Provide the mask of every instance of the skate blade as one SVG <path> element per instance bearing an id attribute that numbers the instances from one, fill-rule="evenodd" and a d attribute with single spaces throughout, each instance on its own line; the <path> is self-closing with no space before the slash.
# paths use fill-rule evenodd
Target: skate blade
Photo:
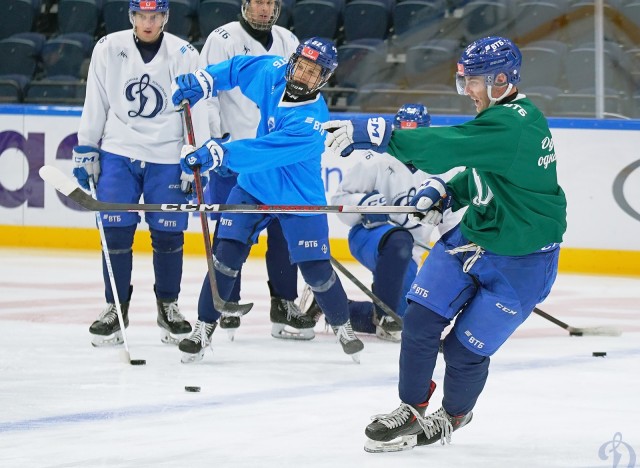
<path id="1" fill-rule="evenodd" d="M 272 326 L 271 336 L 278 339 L 291 340 L 311 340 L 315 338 L 315 332 L 313 328 L 305 329 L 298 329 L 282 324 L 277 323 L 273 323 Z"/>
<path id="2" fill-rule="evenodd" d="M 203 350 L 198 353 L 195 354 L 182 352 L 181 361 L 184 364 L 190 364 L 201 361 L 203 358 L 204 354 L 204 350 Z"/>
<path id="3" fill-rule="evenodd" d="M 417 435 L 408 435 L 399 437 L 390 441 L 382 442 L 384 441 L 377 441 L 367 438 L 365 442 L 364 449 L 366 452 L 373 453 L 396 452 L 410 450 L 414 448 L 417 444 Z"/>
<path id="4" fill-rule="evenodd" d="M 228 328 L 230 329 L 226 329 L 227 333 L 227 337 L 229 341 L 233 342 L 235 339 L 236 328 Z"/>
<path id="5" fill-rule="evenodd" d="M 360 364 L 360 352 L 356 352 L 358 353 L 351 354 L 350 356 L 352 359 L 356 364 Z"/>
<path id="6" fill-rule="evenodd" d="M 376 327 L 376 336 L 380 339 L 386 341 L 398 343 L 401 341 L 401 332 L 390 333 L 380 328 L 381 327 Z"/>
<path id="7" fill-rule="evenodd" d="M 111 335 L 106 336 L 98 335 L 91 335 L 92 339 L 91 343 L 93 347 L 104 347 L 115 346 L 123 344 L 123 339 L 121 331 L 117 331 Z"/>
<path id="8" fill-rule="evenodd" d="M 189 336 L 189 333 L 183 334 L 172 334 L 166 330 L 161 329 L 160 334 L 160 338 L 162 343 L 174 345 L 178 345 L 180 341 L 181 341 Z"/>

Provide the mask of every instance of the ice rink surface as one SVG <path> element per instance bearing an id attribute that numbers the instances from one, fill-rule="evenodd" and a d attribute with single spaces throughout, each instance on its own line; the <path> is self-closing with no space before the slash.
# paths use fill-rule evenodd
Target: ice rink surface
<path id="1" fill-rule="evenodd" d="M 370 454 L 363 451 L 364 431 L 371 415 L 388 412 L 399 406 L 396 388 L 399 345 L 360 335 L 365 344 L 360 366 L 343 354 L 332 333 L 325 330 L 323 318 L 316 328 L 316 338 L 308 342 L 281 341 L 270 337 L 269 301 L 264 260 L 249 260 L 243 273 L 243 301 L 255 302 L 232 343 L 220 328 L 214 333 L 213 348 L 200 364 L 182 365 L 177 347 L 160 343 L 156 315 L 151 258 L 143 253 L 134 255 L 134 290 L 127 333 L 132 359 L 146 359 L 148 365 L 135 367 L 122 362 L 118 348 L 92 348 L 87 328 L 105 306 L 98 253 L 0 249 L 0 467 L 333 467 L 616 467 L 640 466 L 640 278 L 560 275 L 551 295 L 540 308 L 575 327 L 613 326 L 624 331 L 620 337 L 570 337 L 565 330 L 533 314 L 492 359 L 489 381 L 476 407 L 472 423 L 454 434 L 451 446 L 437 444 L 400 453 Z M 207 265 L 204 257 L 186 257 L 180 308 L 190 321 L 195 322 L 197 297 Z M 345 263 L 365 284 L 370 284 L 370 275 L 356 263 Z M 361 299 L 365 296 L 342 277 L 350 298 Z M 440 408 L 441 386 L 431 400 L 430 412 Z M 439 362 L 434 378 L 440 385 L 445 363 Z M 201 386 L 201 393 L 186 393 L 184 386 Z M 592 357 L 592 352 L 604 352 L 605 358 Z"/>

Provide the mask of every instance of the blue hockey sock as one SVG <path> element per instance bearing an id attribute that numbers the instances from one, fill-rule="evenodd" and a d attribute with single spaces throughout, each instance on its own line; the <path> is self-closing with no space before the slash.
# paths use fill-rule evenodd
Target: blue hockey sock
<path id="1" fill-rule="evenodd" d="M 315 299 L 325 315 L 327 322 L 331 325 L 339 326 L 347 322 L 349 318 L 348 300 L 339 278 L 331 266 L 329 260 L 317 260 L 313 261 L 299 262 L 298 266 L 306 283 L 310 286 L 314 294 Z"/>
<path id="2" fill-rule="evenodd" d="M 464 346 L 453 333 L 449 333 L 443 342 L 443 353 L 446 364 L 443 389 L 444 395 L 442 405 L 447 412 L 452 415 L 461 415 L 466 414 L 472 410 L 486 383 L 490 361 L 490 357 L 475 354 Z"/>
<path id="3" fill-rule="evenodd" d="M 431 381 L 437 358 L 441 334 L 445 327 L 449 324 L 450 320 L 415 302 L 410 302 L 404 315 L 400 357 L 399 395 L 401 400 L 408 404 L 414 405 L 423 403 L 428 398 Z"/>
<path id="4" fill-rule="evenodd" d="M 240 269 L 237 276 L 232 290 L 229 296 L 229 301 L 236 302 L 240 302 L 241 280 L 242 273 Z M 212 249 L 215 256 L 217 257 L 217 251 L 218 245 L 220 241 L 217 237 L 219 223 L 217 223 L 214 231 L 213 238 Z"/>
<path id="5" fill-rule="evenodd" d="M 283 233 L 281 225 L 277 217 L 267 225 L 267 240 L 266 263 L 270 287 L 273 296 L 292 301 L 297 298 L 297 283 L 298 269 L 296 265 L 291 263 L 289 255 L 288 245 Z"/>
<path id="6" fill-rule="evenodd" d="M 178 298 L 182 276 L 183 266 L 183 256 L 184 232 L 176 232 L 162 231 L 151 229 L 150 231 L 153 254 L 153 262 L 155 277 L 155 291 L 157 299 L 167 299 L 174 300 Z"/>
<path id="7" fill-rule="evenodd" d="M 118 295 L 121 302 L 127 302 L 130 298 L 130 288 L 132 269 L 132 247 L 136 225 L 121 227 L 105 227 L 104 232 Z M 104 254 L 102 256 L 103 276 L 105 284 L 105 297 L 107 302 L 111 303 L 115 302 Z"/>
<path id="8" fill-rule="evenodd" d="M 393 311 L 398 311 L 398 304 L 403 301 L 407 291 L 404 290 L 404 284 L 408 266 L 412 258 L 413 237 L 407 230 L 401 229 L 390 231 L 381 241 L 378 248 L 378 258 L 373 276 L 373 282 L 372 291 L 382 302 L 390 307 Z M 387 315 L 376 305 L 376 313 L 378 316 Z"/>
<path id="9" fill-rule="evenodd" d="M 352 301 L 348 301 L 349 309 L 349 314 L 352 327 L 355 332 L 375 334 L 376 328 L 373 322 L 373 303 L 365 301 Z"/>

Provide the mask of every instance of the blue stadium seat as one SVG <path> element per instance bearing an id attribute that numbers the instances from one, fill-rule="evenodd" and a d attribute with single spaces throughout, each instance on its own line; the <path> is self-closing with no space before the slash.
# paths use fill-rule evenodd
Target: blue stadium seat
<path id="1" fill-rule="evenodd" d="M 180 37 L 189 37 L 192 30 L 193 21 L 196 11 L 196 4 L 194 4 L 192 0 L 170 0 L 170 10 L 169 19 L 165 30 Z"/>
<path id="2" fill-rule="evenodd" d="M 301 0 L 295 3 L 293 11 L 293 22 L 294 32 L 300 41 L 316 36 L 331 39 L 335 38 L 342 20 L 342 12 L 343 4 L 341 0 Z"/>
<path id="3" fill-rule="evenodd" d="M 276 22 L 277 25 L 284 27 L 288 29 L 291 24 L 293 8 L 295 4 L 295 0 L 281 0 L 281 11 L 277 21 Z"/>
<path id="4" fill-rule="evenodd" d="M 101 0 L 59 0 L 58 7 L 58 29 L 61 34 L 79 32 L 94 35 L 100 20 L 101 12 Z"/>
<path id="5" fill-rule="evenodd" d="M 107 34 L 122 30 L 131 29 L 132 27 L 129 18 L 129 0 L 103 0 L 103 16 L 105 28 Z"/>
<path id="6" fill-rule="evenodd" d="M 33 40 L 15 35 L 0 41 L 0 75 L 23 75 L 31 78 L 35 73 L 42 45 L 37 43 Z"/>
<path id="7" fill-rule="evenodd" d="M 464 7 L 464 15 L 463 19 L 468 36 L 474 39 L 492 35 L 497 35 L 510 37 L 512 32 L 515 15 L 515 2 L 511 0 L 473 0 Z"/>
<path id="8" fill-rule="evenodd" d="M 640 27 L 640 0 L 626 0 L 621 4 L 620 8 L 620 12 L 628 19 L 633 22 L 636 27 Z"/>
<path id="9" fill-rule="evenodd" d="M 387 37 L 388 32 L 393 20 L 391 15 L 392 5 L 391 0 L 352 0 L 345 5 L 344 14 L 344 25 L 345 39 L 348 42 L 360 39 L 370 38 L 383 39 Z"/>
<path id="10" fill-rule="evenodd" d="M 564 79 L 564 63 L 566 59 L 567 47 L 565 43 L 560 41 L 546 40 L 533 42 L 520 48 L 523 56 L 522 61 L 522 70 L 521 81 L 518 87 L 525 90 L 530 86 L 550 86 L 563 87 Z"/>
<path id="11" fill-rule="evenodd" d="M 237 20 L 241 10 L 241 0 L 202 0 L 199 7 L 198 15 L 200 32 L 201 36 L 205 38 L 214 30 L 218 27 L 230 22 Z"/>
<path id="12" fill-rule="evenodd" d="M 0 13 L 0 39 L 5 38 L 17 33 L 26 32 L 31 31 L 33 25 L 38 14 L 40 6 L 40 0 L 2 0 L 2 7 Z"/>
<path id="13" fill-rule="evenodd" d="M 588 88 L 595 87 L 595 46 L 593 42 L 588 42 L 568 50 L 565 66 L 566 81 L 570 91 L 574 92 Z M 622 52 L 618 43 L 604 41 L 604 87 L 629 92 L 633 86 L 633 78 L 626 62 L 627 58 Z"/>
<path id="14" fill-rule="evenodd" d="M 5 103 L 17 103 L 23 101 L 25 89 L 31 78 L 24 75 L 0 75 L 0 102 Z"/>
<path id="15" fill-rule="evenodd" d="M 460 54 L 460 49 L 458 41 L 453 39 L 433 39 L 409 48 L 406 53 L 405 74 L 405 79 L 410 86 L 417 86 L 425 84 L 445 84 L 450 83 L 455 72 L 455 64 Z"/>
<path id="16" fill-rule="evenodd" d="M 529 33 L 533 33 L 544 34 L 544 37 L 548 39 L 556 38 L 561 30 L 561 22 L 565 20 L 564 15 L 568 12 L 569 0 L 524 0 L 518 2 L 514 19 L 514 27 L 515 33 L 519 36 L 523 36 Z"/>
<path id="17" fill-rule="evenodd" d="M 76 78 L 80 78 L 84 60 L 88 59 L 90 53 L 87 49 L 87 44 L 83 44 L 82 40 L 78 38 L 70 38 L 65 35 L 50 39 L 44 44 L 42 52 L 42 60 L 45 72 L 47 77 L 62 75 L 72 76 Z"/>
<path id="18" fill-rule="evenodd" d="M 83 104 L 86 92 L 86 83 L 73 76 L 67 75 L 58 75 L 52 76 L 42 80 L 33 81 L 27 86 L 26 95 L 24 101 L 29 103 L 64 104 Z"/>
<path id="19" fill-rule="evenodd" d="M 439 21 L 444 17 L 446 9 L 446 2 L 443 0 L 404 0 L 395 4 L 393 15 L 394 33 L 399 36 L 411 33 L 415 31 L 424 29 L 427 26 Z"/>
<path id="20" fill-rule="evenodd" d="M 338 61 L 339 65 L 335 72 L 336 86 L 357 88 L 368 82 L 372 81 L 379 82 L 384 81 L 386 74 L 385 70 L 390 69 L 386 62 L 387 48 L 385 42 L 380 39 L 362 39 L 344 44 L 338 47 Z"/>

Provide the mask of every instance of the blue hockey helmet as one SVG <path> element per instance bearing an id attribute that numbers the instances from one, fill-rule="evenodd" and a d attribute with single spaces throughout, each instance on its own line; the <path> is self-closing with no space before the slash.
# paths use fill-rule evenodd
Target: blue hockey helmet
<path id="1" fill-rule="evenodd" d="M 296 50 L 291 56 L 288 63 L 285 76 L 287 81 L 287 91 L 291 94 L 301 96 L 313 93 L 318 90 L 326 84 L 338 65 L 338 57 L 337 50 L 333 42 L 324 38 L 313 37 L 299 44 Z M 314 84 L 304 83 L 295 79 L 296 70 L 301 60 L 304 60 L 316 63 L 321 66 L 321 71 Z"/>
<path id="2" fill-rule="evenodd" d="M 408 103 L 400 107 L 394 118 L 394 129 L 412 129 L 420 127 L 429 127 L 431 123 L 431 117 L 426 106 L 420 103 Z"/>
<path id="3" fill-rule="evenodd" d="M 490 98 L 493 103 L 508 94 L 512 87 L 520 81 L 520 69 L 522 61 L 522 55 L 518 47 L 509 39 L 497 36 L 491 36 L 474 41 L 466 47 L 457 63 L 456 86 L 459 94 L 465 94 L 465 76 L 484 76 Z M 500 98 L 496 99 L 491 97 L 491 87 L 496 85 L 496 77 L 502 73 L 506 76 L 506 83 L 502 84 L 508 88 Z"/>
<path id="4" fill-rule="evenodd" d="M 167 12 L 169 9 L 169 0 L 129 0 L 129 10 L 139 12 L 137 11 L 146 12 Z"/>

